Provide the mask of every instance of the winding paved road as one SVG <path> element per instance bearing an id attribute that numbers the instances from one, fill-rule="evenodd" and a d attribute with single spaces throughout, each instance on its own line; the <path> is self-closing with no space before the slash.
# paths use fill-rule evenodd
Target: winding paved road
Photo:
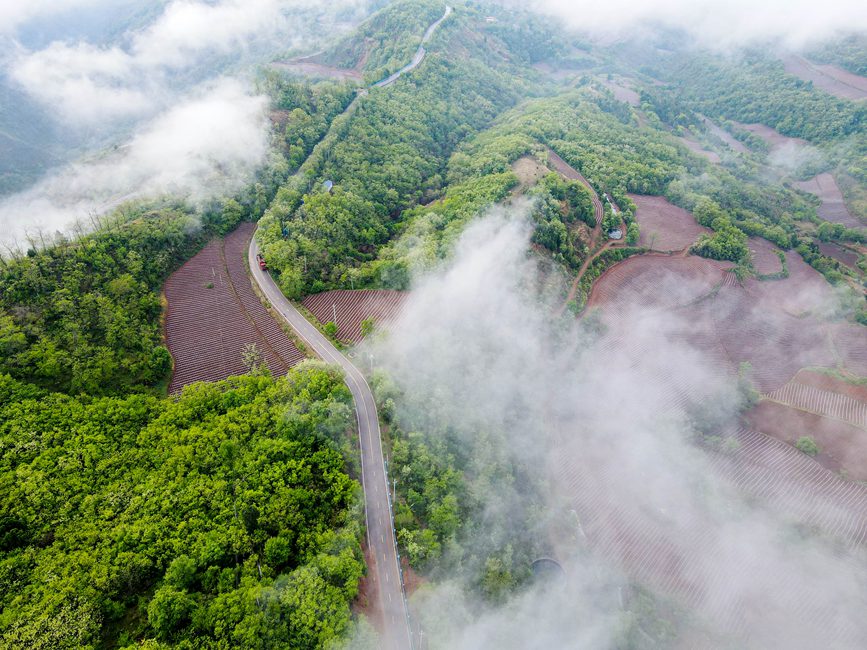
<path id="1" fill-rule="evenodd" d="M 387 87 L 393 83 L 404 74 L 409 72 L 416 68 L 423 60 L 426 54 L 426 50 L 424 46 L 430 39 L 435 31 L 444 20 L 451 14 L 453 10 L 451 6 L 446 6 L 445 12 L 443 16 L 429 26 L 422 38 L 421 44 L 411 62 L 385 79 L 373 84 L 373 87 Z"/>
<path id="2" fill-rule="evenodd" d="M 407 650 L 413 647 L 408 613 L 398 560 L 392 517 L 390 491 L 386 475 L 381 444 L 381 435 L 374 397 L 363 375 L 350 360 L 334 347 L 331 342 L 288 301 L 269 274 L 260 270 L 256 258 L 258 247 L 254 236 L 248 251 L 249 268 L 254 279 L 270 303 L 309 347 L 324 361 L 341 367 L 345 375 L 345 380 L 354 398 L 359 432 L 362 466 L 362 482 L 365 498 L 365 511 L 369 553 L 374 559 L 371 570 L 378 595 L 384 625 L 382 647 L 391 650 Z"/>
<path id="3" fill-rule="evenodd" d="M 248 250 L 248 262 L 252 276 L 270 303 L 308 346 L 324 361 L 340 366 L 344 372 L 344 378 L 354 398 L 359 432 L 368 547 L 369 555 L 373 560 L 370 567 L 377 593 L 383 624 L 382 648 L 389 650 L 411 650 L 414 646 L 409 615 L 398 557 L 394 530 L 391 497 L 381 444 L 381 434 L 374 397 L 362 373 L 312 324 L 288 301 L 270 275 L 259 268 L 256 257 L 259 250 L 254 235 Z M 419 65 L 426 55 L 424 44 L 428 42 L 437 28 L 454 10 L 447 5 L 443 16 L 429 26 L 412 61 L 391 76 L 375 84 L 374 87 L 387 87 Z M 349 104 L 344 114 L 353 111 L 365 90 Z"/>

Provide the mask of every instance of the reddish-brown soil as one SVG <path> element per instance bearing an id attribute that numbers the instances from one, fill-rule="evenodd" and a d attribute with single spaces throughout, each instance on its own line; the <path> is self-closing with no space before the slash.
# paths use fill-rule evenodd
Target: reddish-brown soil
<path id="1" fill-rule="evenodd" d="M 606 80 L 602 80 L 602 84 L 612 92 L 615 98 L 619 101 L 627 103 L 631 106 L 636 107 L 640 105 L 640 94 L 633 89 L 625 85 L 627 82 L 620 83 Z"/>
<path id="2" fill-rule="evenodd" d="M 815 440 L 820 450 L 820 454 L 816 458 L 823 466 L 833 471 L 845 470 L 850 478 L 856 480 L 867 480 L 867 429 L 774 402 L 764 400 L 747 413 L 746 418 L 752 428 L 767 434 L 782 441 L 794 445 L 801 436 L 809 436 Z"/>
<path id="3" fill-rule="evenodd" d="M 857 346 L 858 326 L 835 325 L 834 348 L 827 333 L 829 327 L 821 318 L 821 306 L 832 297 L 831 288 L 810 267 L 806 268 L 819 278 L 819 286 L 813 286 L 814 277 L 790 260 L 796 271 L 785 280 L 759 282 L 751 279 L 743 287 L 732 273 L 725 271 L 732 265 L 692 256 L 645 255 L 631 258 L 612 267 L 596 281 L 588 301 L 588 308 L 602 307 L 607 320 L 616 322 L 632 309 L 642 306 L 671 312 L 688 326 L 670 336 L 703 351 L 722 372 L 734 373 L 742 362 L 751 362 L 753 369 L 753 378 L 760 390 L 766 392 L 778 389 L 804 367 L 835 367 L 839 356 L 851 372 L 858 373 L 867 359 L 867 347 L 862 354 Z"/>
<path id="4" fill-rule="evenodd" d="M 376 560 L 374 555 L 370 553 L 367 544 L 363 541 L 362 550 L 365 558 L 366 570 L 359 583 L 359 592 L 352 604 L 353 611 L 364 615 L 379 634 L 383 635 L 385 627 L 378 593 L 378 587 L 375 580 L 375 566 Z"/>
<path id="5" fill-rule="evenodd" d="M 829 327 L 833 344 L 840 362 L 849 372 L 862 378 L 867 377 L 867 327 L 858 324 L 848 323 L 835 323 Z"/>
<path id="6" fill-rule="evenodd" d="M 700 226 L 689 212 L 672 204 L 662 197 L 630 194 L 630 198 L 637 206 L 635 216 L 640 228 L 639 244 L 653 250 L 666 252 L 683 250 L 693 244 L 700 234 L 711 232 L 706 228 Z"/>
<path id="7" fill-rule="evenodd" d="M 763 281 L 751 279 L 745 281 L 745 286 L 755 298 L 757 306 L 763 309 L 779 309 L 795 316 L 801 316 L 810 313 L 825 313 L 834 303 L 834 294 L 830 285 L 816 270 L 811 267 L 794 251 L 786 251 L 785 256 L 789 276 L 783 280 Z"/>
<path id="8" fill-rule="evenodd" d="M 737 127 L 749 131 L 763 139 L 770 147 L 772 151 L 776 150 L 789 146 L 803 147 L 808 145 L 807 141 L 799 138 L 794 138 L 786 136 L 763 124 L 756 123 L 752 124 L 735 123 Z"/>
<path id="9" fill-rule="evenodd" d="M 751 253 L 752 261 L 754 268 L 759 275 L 772 275 L 782 271 L 782 264 L 778 255 L 779 249 L 765 239 L 757 237 L 749 238 L 748 245 Z"/>
<path id="10" fill-rule="evenodd" d="M 245 223 L 224 239 L 213 241 L 172 275 L 166 283 L 164 290 L 167 301 L 165 332 L 168 347 L 174 359 L 174 370 L 169 389 L 171 393 L 177 392 L 184 386 L 197 381 L 218 381 L 247 371 L 241 358 L 245 345 L 255 344 L 273 375 L 284 374 L 303 357 L 262 304 L 253 290 L 247 271 L 247 247 L 255 228 L 255 224 Z"/>
<path id="11" fill-rule="evenodd" d="M 817 241 L 818 248 L 822 254 L 836 260 L 849 267 L 855 267 L 860 256 L 858 253 L 848 248 L 843 247 L 833 242 L 825 242 Z"/>
<path id="12" fill-rule="evenodd" d="M 519 183 L 513 192 L 514 195 L 521 194 L 531 187 L 537 184 L 541 179 L 551 171 L 534 156 L 526 155 L 516 160 L 512 165 L 512 170 L 518 178 Z"/>
<path id="13" fill-rule="evenodd" d="M 710 162 L 718 165 L 721 161 L 720 156 L 715 152 L 707 149 L 697 140 L 690 136 L 682 136 L 677 138 L 688 148 L 695 153 L 705 158 Z"/>
<path id="14" fill-rule="evenodd" d="M 412 569 L 406 557 L 401 557 L 401 567 L 406 594 L 408 598 L 410 597 L 426 582 L 424 578 Z"/>
<path id="15" fill-rule="evenodd" d="M 703 116 L 702 120 L 710 133 L 718 138 L 727 145 L 734 151 L 738 153 L 745 153 L 750 150 L 741 142 L 735 138 L 727 131 L 723 129 L 707 118 Z"/>
<path id="16" fill-rule="evenodd" d="M 651 307 L 659 309 L 672 309 L 690 304 L 709 294 L 723 283 L 725 270 L 732 265 L 694 256 L 643 255 L 629 258 L 608 269 L 595 283 L 588 301 L 588 308 L 602 307 L 619 313 L 637 306 Z"/>
<path id="17" fill-rule="evenodd" d="M 867 404 L 867 385 L 856 385 L 836 378 L 827 374 L 810 370 L 804 369 L 797 374 L 793 381 L 806 386 L 811 386 L 822 390 L 844 395 Z"/>
<path id="18" fill-rule="evenodd" d="M 363 77 L 358 71 L 351 69 L 336 68 L 316 63 L 307 61 L 301 62 L 273 63 L 273 67 L 295 74 L 312 77 L 318 77 L 332 79 L 342 81 L 362 81 Z"/>
<path id="19" fill-rule="evenodd" d="M 820 217 L 834 223 L 839 223 L 851 228 L 859 227 L 863 225 L 858 219 L 851 214 L 846 205 L 841 191 L 833 175 L 827 172 L 818 175 L 808 181 L 802 181 L 794 183 L 795 186 L 804 191 L 814 194 L 822 201 L 817 211 Z"/>
<path id="20" fill-rule="evenodd" d="M 867 399 L 854 398 L 847 394 L 838 392 L 832 389 L 818 387 L 807 383 L 801 383 L 799 377 L 803 374 L 799 372 L 792 380 L 780 388 L 766 395 L 766 399 L 795 408 L 829 418 L 836 419 L 854 426 L 864 428 L 867 432 Z M 844 384 L 837 379 L 836 384 Z"/>
<path id="21" fill-rule="evenodd" d="M 361 326 L 362 320 L 373 319 L 376 327 L 386 324 L 398 315 L 408 294 L 404 292 L 388 290 L 334 290 L 306 297 L 302 304 L 322 323 L 334 321 L 336 314 L 337 336 L 339 340 L 356 343 L 362 341 Z"/>
<path id="22" fill-rule="evenodd" d="M 806 81 L 810 81 L 815 86 L 831 94 L 844 99 L 858 100 L 867 98 L 867 78 L 862 77 L 831 65 L 822 65 L 814 64 L 802 57 L 793 55 L 785 58 L 784 62 L 786 71 Z"/>
<path id="23" fill-rule="evenodd" d="M 671 596 L 735 633 L 747 626 L 749 612 L 763 610 L 750 590 L 731 589 L 731 575 L 744 570 L 744 557 L 727 553 L 724 540 L 719 540 L 719 521 L 702 507 L 696 507 L 689 495 L 662 494 L 655 508 L 638 507 L 623 493 L 623 467 L 609 458 L 595 458 L 596 450 L 578 435 L 571 450 L 567 441 L 550 459 L 558 490 L 570 500 L 581 527 L 582 538 L 588 545 L 623 568 L 627 575 Z M 722 487 L 727 485 L 748 498 L 759 500 L 776 515 L 822 529 L 848 545 L 867 542 L 867 487 L 840 478 L 790 446 L 755 431 L 740 429 L 725 434 L 734 444 L 726 446 L 729 451 L 709 452 L 709 465 L 705 471 Z M 791 598 L 792 614 L 819 623 L 834 615 L 805 592 Z M 653 490 L 653 474 L 649 471 L 647 490 Z M 707 562 L 707 553 L 715 554 L 713 562 Z M 783 588 L 786 576 L 778 576 Z"/>

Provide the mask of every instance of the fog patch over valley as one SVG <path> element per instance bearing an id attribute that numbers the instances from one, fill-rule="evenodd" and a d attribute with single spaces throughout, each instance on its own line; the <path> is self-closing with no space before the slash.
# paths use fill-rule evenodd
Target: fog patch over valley
<path id="1" fill-rule="evenodd" d="M 543 294 L 538 257 L 527 253 L 531 228 L 526 204 L 498 209 L 466 229 L 451 260 L 439 271 L 418 280 L 400 320 L 368 350 L 404 392 L 397 413 L 402 428 L 445 437 L 471 458 L 490 447 L 500 469 L 519 468 L 470 479 L 474 498 L 483 504 L 478 526 L 459 535 L 458 543 L 474 553 L 441 584 L 421 587 L 410 603 L 433 647 L 468 648 L 617 647 L 641 629 L 640 605 L 629 585 L 633 581 L 692 612 L 686 636 L 703 647 L 820 648 L 832 630 L 838 648 L 862 648 L 866 638 L 863 553 L 806 530 L 786 494 L 770 505 L 739 490 L 731 470 L 740 462 L 713 438 L 734 428 L 745 396 L 735 377 L 687 339 L 693 324 L 673 311 L 633 304 L 613 318 L 595 316 L 583 324 L 550 321 L 557 301 Z M 555 556 L 565 568 L 566 582 L 538 583 L 499 606 L 479 602 L 474 586 L 486 556 L 519 539 L 528 544 L 534 557 Z M 683 290 L 673 277 L 654 289 L 662 295 Z"/>
<path id="2" fill-rule="evenodd" d="M 31 50 L 15 39 L 16 29 L 52 20 L 71 10 L 102 7 L 100 0 L 36 4 L 15 9 L 5 8 L 4 43 L 0 60 L 9 83 L 42 108 L 82 151 L 91 151 L 77 162 L 50 172 L 29 189 L 6 198 L 0 205 L 1 243 L 16 249 L 35 230 L 66 233 L 73 221 L 89 221 L 90 215 L 108 210 L 125 200 L 167 194 L 193 202 L 234 192 L 249 183 L 253 173 L 266 159 L 268 143 L 267 97 L 256 93 L 253 81 L 257 66 L 288 50 L 309 47 L 317 38 L 363 16 L 368 3 L 358 0 L 347 0 L 326 8 L 310 0 L 224 0 L 217 2 L 178 0 L 148 7 L 144 17 L 154 14 L 143 27 L 134 26 L 143 18 L 129 10 L 132 28 L 109 40 L 59 39 Z"/>
<path id="3" fill-rule="evenodd" d="M 867 15 L 860 0 L 835 0 L 818 4 L 809 0 L 764 0 L 758 3 L 747 0 L 657 0 L 647 1 L 623 0 L 601 3 L 590 0 L 540 0 L 532 5 L 536 10 L 565 20 L 573 27 L 600 35 L 634 38 L 636 30 L 660 25 L 688 30 L 705 48 L 722 49 L 759 42 L 779 41 L 786 46 L 797 48 L 834 36 L 839 33 L 867 29 Z"/>
<path id="4" fill-rule="evenodd" d="M 195 202 L 241 189 L 264 159 L 268 149 L 267 126 L 267 98 L 249 94 L 243 84 L 233 79 L 222 79 L 201 88 L 199 92 L 142 126 L 127 144 L 95 159 L 71 165 L 41 181 L 31 189 L 0 202 L 0 223 L 7 245 L 24 245 L 26 236 L 40 229 L 50 236 L 57 230 L 65 231 L 75 222 L 106 211 L 127 200 L 169 194 Z"/>

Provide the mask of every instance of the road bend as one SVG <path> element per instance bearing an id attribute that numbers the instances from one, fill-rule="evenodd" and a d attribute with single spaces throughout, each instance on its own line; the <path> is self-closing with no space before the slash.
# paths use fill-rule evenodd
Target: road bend
<path id="1" fill-rule="evenodd" d="M 385 469 L 378 416 L 373 394 L 363 375 L 349 359 L 344 355 L 288 301 L 270 275 L 259 268 L 256 257 L 259 251 L 254 235 L 248 250 L 248 263 L 252 276 L 270 303 L 300 337 L 323 361 L 340 366 L 344 372 L 344 377 L 354 399 L 359 431 L 368 549 L 374 560 L 370 568 L 376 587 L 383 620 L 383 648 L 390 650 L 412 650 L 413 644 L 408 611 L 398 559 L 393 522 L 390 487 Z"/>
<path id="2" fill-rule="evenodd" d="M 444 20 L 446 20 L 453 10 L 451 6 L 446 6 L 443 16 L 429 26 L 422 38 L 422 41 L 410 63 L 405 66 L 388 77 L 374 84 L 373 87 L 386 87 L 392 84 L 403 75 L 415 69 L 424 59 L 426 55 L 426 49 L 424 46 L 431 38 L 436 30 Z"/>

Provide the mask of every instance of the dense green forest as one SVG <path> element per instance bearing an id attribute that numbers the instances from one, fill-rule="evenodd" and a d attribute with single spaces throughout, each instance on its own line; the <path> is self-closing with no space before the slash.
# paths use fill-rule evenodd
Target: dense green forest
<path id="1" fill-rule="evenodd" d="M 867 116 L 867 107 L 814 90 L 811 84 L 785 73 L 782 62 L 757 57 L 736 65 L 716 62 L 709 57 L 689 56 L 679 65 L 673 65 L 668 77 L 678 84 L 676 90 L 687 104 L 702 113 L 712 117 L 720 116 L 746 123 L 760 123 L 771 127 L 785 135 L 819 143 L 842 138 L 862 130 Z"/>
<path id="2" fill-rule="evenodd" d="M 391 86 L 359 93 L 355 84 L 311 83 L 271 69 L 259 71 L 255 86 L 270 97 L 271 149 L 268 161 L 244 191 L 195 207 L 167 200 L 127 205 L 104 219 L 95 233 L 30 249 L 0 265 L 0 602 L 0 646 L 44 648 L 323 648 L 346 636 L 354 624 L 350 609 L 363 573 L 360 487 L 348 474 L 356 469 L 350 395 L 337 370 L 307 361 L 283 379 L 256 373 L 163 396 L 172 361 L 161 336 L 161 288 L 169 274 L 213 237 L 227 233 L 243 220 L 259 221 L 260 245 L 282 290 L 292 299 L 334 287 L 409 288 L 413 277 L 447 259 L 465 227 L 487 209 L 523 194 L 532 224 L 532 252 L 569 278 L 601 247 L 610 228 L 626 226 L 626 245 L 604 251 L 587 266 L 572 310 L 581 310 L 593 282 L 605 269 L 640 250 L 632 193 L 665 196 L 713 231 L 694 242 L 692 253 L 739 264 L 738 272 L 750 273 L 748 237 L 761 236 L 784 250 L 794 249 L 832 282 L 853 284 L 854 273 L 820 252 L 816 241 L 864 243 L 865 232 L 820 221 L 814 199 L 791 188 L 792 177 L 768 173 L 768 146 L 732 122 L 759 122 L 808 141 L 824 156 L 810 171 L 834 170 L 856 214 L 867 201 L 867 107 L 832 97 L 785 73 L 781 63 L 753 53 L 738 62 L 676 52 L 661 54 L 658 66 L 629 71 L 645 81 L 637 109 L 616 99 L 592 66 L 622 64 L 612 52 L 593 54 L 550 21 L 497 7 L 469 3 L 441 25 L 421 66 Z M 472 431 L 442 424 L 437 396 L 407 396 L 383 374 L 372 377 L 397 486 L 395 522 L 400 549 L 412 566 L 434 580 L 461 572 L 481 604 L 501 604 L 531 580 L 529 564 L 542 550 L 539 522 L 545 513 L 540 469 L 517 464 L 506 451 L 505 426 Z M 379 12 L 320 56 L 326 64 L 361 68 L 368 84 L 409 63 L 427 26 L 443 14 L 444 2 L 403 0 Z M 678 137 L 688 131 L 712 143 L 703 115 L 726 127 L 753 150 L 713 164 L 685 147 Z M 597 224 L 588 188 L 544 167 L 554 151 L 620 207 L 616 215 L 606 200 L 603 224 Z M 847 40 L 816 54 L 853 70 L 863 43 Z M 563 83 L 550 80 L 532 64 L 561 62 L 589 69 Z M 527 155 L 542 169 L 538 182 L 523 185 L 514 163 Z M 491 512 L 492 491 L 510 508 Z M 592 243 L 588 233 L 599 225 L 604 237 Z M 653 86 L 651 71 L 670 85 Z"/>
<path id="3" fill-rule="evenodd" d="M 53 648 L 137 647 L 141 639 L 158 639 L 151 647 L 222 648 L 276 647 L 290 642 L 293 648 L 318 648 L 345 632 L 350 623 L 349 603 L 355 596 L 363 569 L 359 544 L 359 486 L 347 476 L 338 446 L 351 421 L 350 397 L 339 373 L 309 361 L 278 381 L 266 376 L 245 376 L 216 384 L 191 386 L 177 401 L 139 395 L 101 398 L 50 393 L 0 375 L 0 444 L 2 448 L 0 548 L 0 632 L 3 647 Z"/>
<path id="4" fill-rule="evenodd" d="M 258 219 L 290 172 L 296 169 L 355 94 L 335 84 L 311 85 L 266 72 L 258 83 L 272 98 L 272 153 L 267 164 L 243 192 L 193 208 L 173 201 L 132 203 L 97 219 L 95 232 L 31 248 L 26 254 L 4 259 L 0 268 L 0 513 L 0 646 L 38 648 L 182 647 L 187 648 L 323 647 L 345 636 L 353 624 L 349 607 L 365 569 L 361 551 L 360 488 L 346 472 L 356 465 L 350 395 L 338 371 L 309 361 L 279 380 L 257 373 L 215 384 L 189 386 L 179 398 L 162 397 L 172 360 L 162 341 L 160 291 L 167 276 L 213 237 L 229 233 L 242 219 Z"/>
<path id="5" fill-rule="evenodd" d="M 440 413 L 435 396 L 407 398 L 387 376 L 378 372 L 373 379 L 373 386 L 380 409 L 388 424 L 387 430 L 392 449 L 392 471 L 398 479 L 398 500 L 395 506 L 395 525 L 399 544 L 412 566 L 435 578 L 461 575 L 469 588 L 481 597 L 479 604 L 501 604 L 531 579 L 530 564 L 542 545 L 537 531 L 543 511 L 541 486 L 531 477 L 539 475 L 530 466 L 514 463 L 505 442 L 508 429 L 492 427 L 479 432 L 448 424 L 433 413 Z M 487 507 L 493 502 L 507 504 L 495 509 Z"/>
<path id="6" fill-rule="evenodd" d="M 422 67 L 390 88 L 372 90 L 352 115 L 344 133 L 328 153 L 317 176 L 335 182 L 335 191 L 326 193 L 317 185 L 311 193 L 302 194 L 291 184 L 281 190 L 260 224 L 259 240 L 285 294 L 293 297 L 334 287 L 346 281 L 347 270 L 374 258 L 377 250 L 397 232 L 401 210 L 437 197 L 444 183 L 445 165 L 453 149 L 464 137 L 486 125 L 499 111 L 517 100 L 517 90 L 505 75 L 470 62 L 453 62 L 443 57 L 429 56 Z"/>
<path id="7" fill-rule="evenodd" d="M 350 34 L 333 45 L 320 57 L 323 62 L 336 67 L 349 68 L 361 67 L 366 83 L 373 83 L 385 78 L 409 63 L 421 43 L 422 37 L 428 26 L 444 14 L 446 3 L 426 0 L 404 0 L 376 13 Z"/>
<path id="8" fill-rule="evenodd" d="M 855 74 L 867 77 L 867 38 L 862 34 L 851 34 L 845 37 L 826 43 L 810 52 L 809 57 L 819 63 L 835 64 Z"/>

